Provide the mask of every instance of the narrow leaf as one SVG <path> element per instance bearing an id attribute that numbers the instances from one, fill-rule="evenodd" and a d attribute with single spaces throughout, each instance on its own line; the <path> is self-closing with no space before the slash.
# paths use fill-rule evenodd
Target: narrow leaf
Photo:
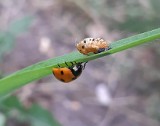
<path id="1" fill-rule="evenodd" d="M 88 56 L 83 55 L 76 51 L 65 55 L 44 61 L 38 63 L 30 66 L 15 73 L 7 77 L 0 80 L 0 95 L 3 95 L 12 91 L 30 82 L 46 76 L 52 73 L 52 69 L 53 67 L 57 67 L 57 64 L 60 64 L 61 66 L 65 66 L 64 62 L 74 62 L 72 61 L 80 62 L 84 62 L 92 60 L 121 51 L 129 48 L 134 47 L 141 44 L 155 40 L 160 38 L 160 28 L 140 34 L 124 39 L 114 42 L 111 43 L 111 49 L 108 51 L 103 52 L 98 54 L 92 54 Z"/>

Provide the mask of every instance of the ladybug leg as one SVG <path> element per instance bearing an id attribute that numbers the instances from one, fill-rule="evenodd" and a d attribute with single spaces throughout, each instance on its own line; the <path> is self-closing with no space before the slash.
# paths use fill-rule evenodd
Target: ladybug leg
<path id="1" fill-rule="evenodd" d="M 105 49 L 108 50 L 112 49 L 113 48 L 109 47 L 107 48 Z"/>
<path id="2" fill-rule="evenodd" d="M 78 62 L 74 61 L 73 67 L 75 65 L 77 66 L 82 63 Z"/>
<path id="3" fill-rule="evenodd" d="M 86 65 L 88 62 L 88 61 L 84 63 L 84 65 L 83 70 L 84 70 Z"/>
<path id="4" fill-rule="evenodd" d="M 57 64 L 58 66 L 59 69 L 61 67 L 59 66 L 61 65 Z"/>
<path id="5" fill-rule="evenodd" d="M 75 65 L 80 63 L 78 63 L 78 62 L 74 61 Z"/>
<path id="6" fill-rule="evenodd" d="M 76 62 L 74 63 L 78 65 L 84 63 L 82 62 L 78 62 L 74 61 Z"/>
<path id="7" fill-rule="evenodd" d="M 66 66 L 68 66 L 67 62 L 65 62 Z"/>
<path id="8" fill-rule="evenodd" d="M 71 66 L 68 65 L 66 61 L 65 64 L 70 68 L 72 68 L 74 66 L 74 62 L 70 62 L 71 64 Z M 76 65 L 76 62 L 75 63 Z"/>
<path id="9" fill-rule="evenodd" d="M 101 53 L 101 52 L 105 51 L 105 48 L 99 48 L 97 52 L 97 53 Z"/>
<path id="10" fill-rule="evenodd" d="M 72 66 L 74 66 L 74 64 L 75 63 L 71 62 Z"/>
<path id="11" fill-rule="evenodd" d="M 74 61 L 74 63 L 77 67 L 78 66 L 83 62 L 78 62 Z M 73 64 L 73 66 L 74 66 L 74 65 Z"/>

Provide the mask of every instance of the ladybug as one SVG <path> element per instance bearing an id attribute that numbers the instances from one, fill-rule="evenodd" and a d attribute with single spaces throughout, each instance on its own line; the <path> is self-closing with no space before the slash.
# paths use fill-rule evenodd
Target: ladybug
<path id="1" fill-rule="evenodd" d="M 53 74 L 55 77 L 56 78 L 61 81 L 65 83 L 71 82 L 72 81 L 78 78 L 81 74 L 85 67 L 87 62 L 86 62 L 83 64 L 82 62 L 78 63 L 75 62 L 75 66 L 72 61 L 71 63 L 73 65 L 69 67 L 68 65 L 65 61 L 65 63 L 68 67 L 60 67 L 59 63 L 58 66 L 58 68 L 53 68 L 52 70 Z"/>
<path id="2" fill-rule="evenodd" d="M 101 38 L 94 38 L 96 39 L 92 38 L 87 38 L 83 39 L 83 40 L 76 44 L 76 48 L 77 48 L 79 52 L 85 55 L 87 55 L 92 52 L 92 53 L 96 54 L 102 52 L 106 50 L 109 50 L 110 49 L 109 44 L 110 43 L 106 41 Z"/>

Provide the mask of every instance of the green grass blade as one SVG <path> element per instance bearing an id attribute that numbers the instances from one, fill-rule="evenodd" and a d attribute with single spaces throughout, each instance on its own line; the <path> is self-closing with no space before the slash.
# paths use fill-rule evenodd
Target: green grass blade
<path id="1" fill-rule="evenodd" d="M 46 76 L 50 74 L 52 74 L 52 69 L 53 67 L 57 67 L 57 63 L 58 63 L 62 66 L 65 66 L 64 61 L 69 62 L 73 61 L 80 62 L 84 62 L 92 60 L 121 51 L 129 48 L 134 47 L 141 44 L 155 40 L 160 38 L 160 28 L 140 34 L 124 39 L 114 42 L 111 43 L 111 49 L 108 51 L 103 52 L 98 54 L 92 54 L 88 56 L 83 55 L 76 51 L 65 55 L 63 56 L 58 57 L 41 62 L 38 63 L 21 70 L 11 75 L 0 80 L 0 95 L 3 95 L 8 93 L 30 82 Z"/>

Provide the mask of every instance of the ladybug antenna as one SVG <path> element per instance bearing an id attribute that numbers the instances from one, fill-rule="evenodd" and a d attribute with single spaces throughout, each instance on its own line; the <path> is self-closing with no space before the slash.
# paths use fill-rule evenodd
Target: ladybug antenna
<path id="1" fill-rule="evenodd" d="M 75 39 L 75 47 L 77 45 L 78 41 L 79 40 Z"/>
<path id="2" fill-rule="evenodd" d="M 84 63 L 84 65 L 83 70 L 84 70 L 86 65 L 88 62 L 88 61 Z"/>
<path id="3" fill-rule="evenodd" d="M 67 62 L 64 63 L 68 66 Z"/>

